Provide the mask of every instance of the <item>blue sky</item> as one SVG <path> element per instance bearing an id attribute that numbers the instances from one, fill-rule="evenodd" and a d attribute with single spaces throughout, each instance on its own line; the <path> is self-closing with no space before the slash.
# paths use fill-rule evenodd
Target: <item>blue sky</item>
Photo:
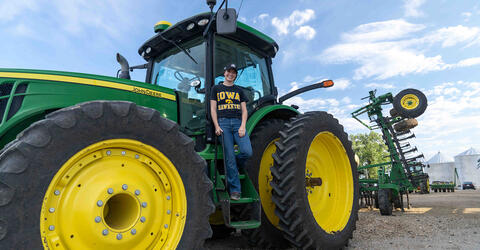
<path id="1" fill-rule="evenodd" d="M 406 88 L 416 88 L 426 92 L 429 104 L 426 113 L 418 118 L 419 126 L 414 129 L 417 138 L 413 141 L 428 159 L 438 151 L 452 157 L 471 147 L 480 148 L 480 2 L 471 0 L 453 1 L 440 0 L 376 1 L 321 1 L 317 0 L 267 1 L 244 0 L 239 16 L 240 20 L 260 30 L 276 40 L 280 48 L 273 65 L 276 84 L 282 94 L 323 79 L 333 79 L 337 85 L 330 89 L 312 91 L 291 99 L 288 103 L 300 105 L 302 111 L 324 110 L 336 115 L 349 133 L 369 132 L 357 122 L 350 118 L 350 113 L 363 104 L 360 98 L 367 96 L 369 90 L 376 89 L 379 94 L 390 92 L 395 94 Z M 115 60 L 115 53 L 119 52 L 127 58 L 131 65 L 142 64 L 143 60 L 137 53 L 139 46 L 153 35 L 153 25 L 162 19 L 173 23 L 198 13 L 208 11 L 204 0 L 148 1 L 107 0 L 103 1 L 21 0 L 11 1 L 0 1 L 0 67 L 46 69 L 89 73 L 114 76 L 119 67 Z M 230 0 L 228 5 L 238 10 L 241 0 Z M 133 75 L 136 80 L 144 81 L 144 72 L 138 71 Z"/>

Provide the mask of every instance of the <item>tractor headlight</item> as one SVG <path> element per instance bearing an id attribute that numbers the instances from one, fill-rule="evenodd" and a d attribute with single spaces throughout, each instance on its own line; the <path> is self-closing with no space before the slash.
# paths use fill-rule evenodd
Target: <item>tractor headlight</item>
<path id="1" fill-rule="evenodd" d="M 208 25 L 209 19 L 202 19 L 200 20 L 196 23 L 200 26 L 205 26 L 207 23 Z"/>

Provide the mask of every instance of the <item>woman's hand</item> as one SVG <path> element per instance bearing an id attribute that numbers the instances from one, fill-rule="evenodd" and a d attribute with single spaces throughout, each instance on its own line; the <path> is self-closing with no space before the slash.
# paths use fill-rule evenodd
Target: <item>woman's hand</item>
<path id="1" fill-rule="evenodd" d="M 221 126 L 215 126 L 215 133 L 218 137 L 219 136 L 223 133 L 223 130 L 219 127 Z"/>
<path id="2" fill-rule="evenodd" d="M 245 127 L 242 127 L 242 126 L 238 129 L 238 133 L 240 137 L 244 137 L 246 132 L 246 131 Z"/>

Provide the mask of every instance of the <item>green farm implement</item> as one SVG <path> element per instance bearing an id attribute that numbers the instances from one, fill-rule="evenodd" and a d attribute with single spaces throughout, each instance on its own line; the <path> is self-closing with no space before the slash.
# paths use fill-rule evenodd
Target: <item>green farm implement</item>
<path id="1" fill-rule="evenodd" d="M 427 106 L 427 101 L 425 95 L 420 91 L 413 89 L 405 89 L 399 93 L 394 97 L 390 92 L 376 97 L 376 91 L 370 91 L 369 96 L 364 98 L 369 100 L 368 104 L 352 113 L 352 117 L 371 130 L 377 129 L 381 131 L 384 140 L 388 150 L 390 161 L 381 163 L 362 166 L 357 167 L 360 174 L 360 194 L 361 202 L 369 206 L 375 206 L 379 208 L 382 215 L 391 215 L 394 206 L 403 210 L 403 195 L 406 194 L 408 203 L 408 193 L 420 187 L 423 193 L 428 192 L 428 175 L 423 172 L 424 164 L 418 160 L 424 157 L 422 154 L 417 154 L 418 149 L 410 144 L 407 140 L 416 137 L 410 130 L 415 127 L 418 123 L 415 118 L 423 114 Z M 365 169 L 376 168 L 378 173 L 378 178 L 370 178 L 362 173 Z M 393 104 L 388 116 L 383 115 L 382 106 L 388 105 Z M 367 124 L 358 118 L 359 116 L 366 113 L 368 116 L 370 124 Z"/>
<path id="2" fill-rule="evenodd" d="M 357 170 L 351 143 L 339 122 L 330 114 L 320 111 L 300 113 L 297 106 L 282 104 L 289 98 L 313 89 L 331 87 L 334 83 L 328 80 L 311 85 L 279 97 L 272 72 L 272 61 L 278 50 L 278 44 L 268 36 L 236 19 L 235 9 L 227 9 L 227 0 L 215 11 L 216 0 L 206 0 L 211 11 L 190 17 L 173 25 L 160 21 L 155 27 L 156 34 L 139 48 L 138 52 L 146 64 L 130 67 L 124 57 L 116 55 L 121 68 L 117 77 L 54 71 L 0 68 L 0 249 L 172 249 L 202 249 L 206 238 L 230 231 L 239 229 L 252 245 L 263 248 L 342 249 L 352 236 L 357 220 L 359 188 Z M 253 155 L 240 174 L 242 193 L 240 200 L 231 200 L 227 191 L 222 150 L 211 123 L 209 101 L 212 87 L 223 80 L 223 66 L 235 63 L 239 72 L 236 82 L 248 97 L 247 109 L 249 114 L 246 128 L 252 143 Z M 145 82 L 130 80 L 129 71 L 146 69 Z"/>
<path id="3" fill-rule="evenodd" d="M 458 177 L 457 169 L 455 167 L 454 169 L 454 180 L 453 182 L 449 181 L 440 181 L 436 180 L 431 183 L 429 188 L 435 192 L 455 192 L 456 184 Z"/>

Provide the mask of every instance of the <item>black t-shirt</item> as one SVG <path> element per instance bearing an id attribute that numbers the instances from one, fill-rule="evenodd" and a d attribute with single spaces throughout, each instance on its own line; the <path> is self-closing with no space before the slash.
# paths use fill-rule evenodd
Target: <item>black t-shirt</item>
<path id="1" fill-rule="evenodd" d="M 226 86 L 222 83 L 217 84 L 219 85 L 214 85 L 211 92 L 210 100 L 214 100 L 217 101 L 217 118 L 241 118 L 242 111 L 241 110 L 241 102 L 248 102 L 248 99 L 244 93 L 241 88 L 235 85 L 231 86 Z"/>

